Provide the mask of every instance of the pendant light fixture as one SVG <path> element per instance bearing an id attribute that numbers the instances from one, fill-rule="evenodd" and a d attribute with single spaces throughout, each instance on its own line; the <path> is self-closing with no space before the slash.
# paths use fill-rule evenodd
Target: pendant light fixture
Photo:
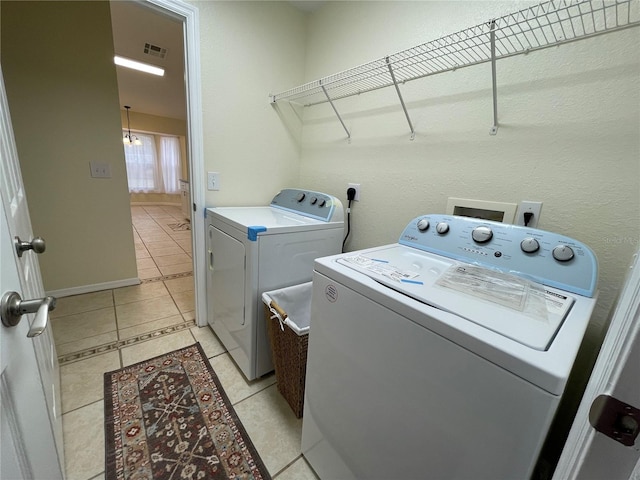
<path id="1" fill-rule="evenodd" d="M 127 113 L 127 120 L 128 132 L 123 137 L 123 144 L 130 146 L 134 145 L 138 146 L 142 145 L 142 143 L 137 136 L 131 134 L 130 126 L 129 109 L 132 107 L 124 105 Z"/>

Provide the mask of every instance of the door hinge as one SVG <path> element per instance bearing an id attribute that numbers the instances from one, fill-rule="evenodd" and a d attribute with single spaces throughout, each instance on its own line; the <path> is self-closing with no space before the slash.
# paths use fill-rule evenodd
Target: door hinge
<path id="1" fill-rule="evenodd" d="M 640 432 L 640 409 L 625 403 L 615 398 L 608 395 L 599 395 L 593 402 L 589 414 L 589 422 L 596 430 L 626 446 L 633 446 L 637 437 Z"/>

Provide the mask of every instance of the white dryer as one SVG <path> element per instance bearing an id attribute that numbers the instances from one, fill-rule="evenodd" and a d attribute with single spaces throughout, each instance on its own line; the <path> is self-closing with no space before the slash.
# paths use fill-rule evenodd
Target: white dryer
<path id="1" fill-rule="evenodd" d="M 344 234 L 344 214 L 342 204 L 338 198 L 324 193 L 295 189 L 284 189 L 275 196 L 269 206 L 245 207 L 223 207 L 207 209 L 207 239 L 208 261 L 207 289 L 208 322 L 249 381 L 274 370 L 264 317 L 261 296 L 263 292 L 310 281 L 312 277 L 313 262 L 316 258 L 340 253 Z"/>
<path id="2" fill-rule="evenodd" d="M 597 261 L 591 249 L 576 240 L 545 231 L 464 217 L 428 215 L 414 219 L 402 232 L 400 243 L 318 259 L 315 264 L 303 423 L 302 452 L 321 479 L 528 479 L 531 475 L 561 397 L 596 301 Z"/>

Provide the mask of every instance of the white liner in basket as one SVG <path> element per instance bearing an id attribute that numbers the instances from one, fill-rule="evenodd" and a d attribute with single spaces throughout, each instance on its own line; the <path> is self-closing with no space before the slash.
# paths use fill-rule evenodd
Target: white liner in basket
<path id="1" fill-rule="evenodd" d="M 311 301 L 311 296 L 312 282 L 309 282 L 277 290 L 262 293 L 262 299 L 264 304 L 268 306 L 272 314 L 272 318 L 278 318 L 280 324 L 280 328 L 284 331 L 284 325 L 288 326 L 299 336 L 309 333 Z M 286 314 L 284 319 L 270 303 L 275 302 Z"/>

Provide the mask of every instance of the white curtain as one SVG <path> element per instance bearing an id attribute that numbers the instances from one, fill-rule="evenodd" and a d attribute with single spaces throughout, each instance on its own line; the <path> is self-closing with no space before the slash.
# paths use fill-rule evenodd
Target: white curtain
<path id="1" fill-rule="evenodd" d="M 174 137 L 160 137 L 160 157 L 159 157 L 161 168 L 165 193 L 175 194 L 180 192 L 179 179 L 181 174 L 180 161 L 180 147 L 178 138 Z"/>
<path id="2" fill-rule="evenodd" d="M 179 179 L 181 172 L 179 139 L 175 137 L 162 137 L 134 132 L 143 145 L 124 145 L 129 191 L 133 193 L 163 193 L 176 194 L 180 192 Z M 156 147 L 156 140 L 158 144 L 158 153 Z"/>
<path id="3" fill-rule="evenodd" d="M 160 182 L 159 169 L 157 168 L 155 138 L 151 135 L 135 133 L 142 145 L 134 145 L 130 144 L 124 145 L 128 183 L 130 192 L 138 193 L 143 192 L 145 193 L 157 191 L 157 186 Z"/>

